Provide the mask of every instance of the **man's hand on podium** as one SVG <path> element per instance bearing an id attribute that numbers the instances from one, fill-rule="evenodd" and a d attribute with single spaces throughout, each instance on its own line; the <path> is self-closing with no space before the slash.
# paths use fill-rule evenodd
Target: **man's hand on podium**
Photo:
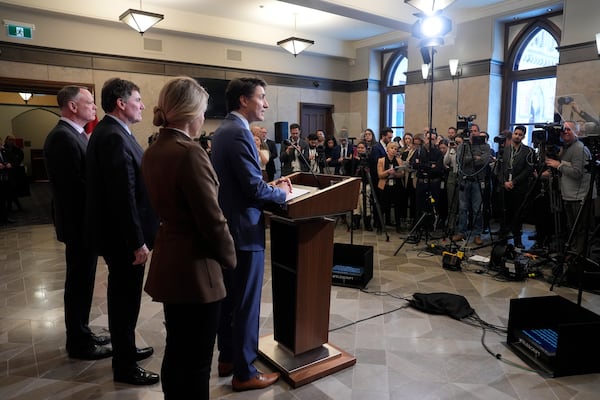
<path id="1" fill-rule="evenodd" d="M 288 177 L 281 177 L 275 182 L 275 186 L 283 190 L 286 194 L 286 195 L 292 192 L 292 184 Z"/>

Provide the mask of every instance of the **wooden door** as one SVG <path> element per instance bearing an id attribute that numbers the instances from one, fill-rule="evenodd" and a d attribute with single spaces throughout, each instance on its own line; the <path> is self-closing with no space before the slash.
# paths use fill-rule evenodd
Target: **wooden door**
<path id="1" fill-rule="evenodd" d="M 335 134 L 332 115 L 334 111 L 334 106 L 326 104 L 300 103 L 300 115 L 301 117 L 300 122 L 302 129 L 302 137 L 306 138 L 307 134 L 314 133 L 317 129 L 321 129 L 325 130 L 327 136 Z"/>

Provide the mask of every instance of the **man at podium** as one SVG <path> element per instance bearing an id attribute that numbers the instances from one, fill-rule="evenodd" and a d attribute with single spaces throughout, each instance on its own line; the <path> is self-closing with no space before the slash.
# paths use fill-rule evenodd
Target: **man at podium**
<path id="1" fill-rule="evenodd" d="M 277 180 L 273 186 L 263 181 L 256 147 L 248 123 L 264 120 L 264 112 L 268 105 L 265 92 L 266 82 L 256 78 L 240 78 L 230 81 L 226 91 L 228 114 L 213 136 L 211 159 L 220 182 L 219 202 L 227 221 L 234 240 L 238 262 L 235 269 L 223 271 L 227 295 L 223 302 L 218 337 L 218 372 L 221 377 L 233 374 L 232 387 L 237 391 L 265 388 L 279 379 L 279 373 L 261 373 L 253 365 L 258 353 L 259 315 L 264 268 L 265 226 L 263 212 L 264 204 L 270 202 L 282 204 L 292 189 L 289 179 L 284 177 Z"/>

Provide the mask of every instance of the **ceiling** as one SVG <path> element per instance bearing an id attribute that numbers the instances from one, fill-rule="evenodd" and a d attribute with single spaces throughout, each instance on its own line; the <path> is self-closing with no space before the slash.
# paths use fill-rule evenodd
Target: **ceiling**
<path id="1" fill-rule="evenodd" d="M 293 35 L 315 40 L 316 44 L 309 49 L 310 53 L 344 58 L 348 53 L 339 49 L 345 48 L 374 47 L 404 40 L 410 36 L 410 28 L 417 19 L 414 15 L 416 9 L 400 0 L 213 0 L 91 0 L 64 0 L 58 1 L 36 0 L 0 0 L 0 4 L 36 9 L 46 12 L 76 16 L 118 23 L 118 16 L 129 8 L 164 14 L 166 18 L 147 32 L 146 36 L 163 31 L 170 31 L 235 42 L 248 42 L 256 45 L 275 46 L 277 41 Z M 562 8 L 562 0 L 455 0 L 444 12 L 455 24 L 488 16 L 511 19 L 517 16 L 522 18 Z"/>

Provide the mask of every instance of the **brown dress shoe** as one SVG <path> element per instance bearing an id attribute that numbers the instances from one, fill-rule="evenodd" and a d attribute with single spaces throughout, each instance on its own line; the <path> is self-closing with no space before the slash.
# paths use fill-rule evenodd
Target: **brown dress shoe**
<path id="1" fill-rule="evenodd" d="M 464 239 L 465 239 L 464 235 L 460 234 L 454 234 L 456 235 L 452 236 L 451 240 L 455 242 L 460 241 Z"/>
<path id="2" fill-rule="evenodd" d="M 218 365 L 218 376 L 221 377 L 225 377 L 229 376 L 233 374 L 233 364 L 231 363 L 223 362 L 219 362 Z"/>
<path id="3" fill-rule="evenodd" d="M 279 378 L 280 374 L 276 372 L 267 374 L 261 373 L 250 379 L 245 381 L 241 381 L 234 376 L 232 380 L 232 386 L 235 391 L 242 391 L 258 389 L 262 389 L 267 387 L 275 383 Z"/>
<path id="4" fill-rule="evenodd" d="M 473 242 L 477 245 L 482 245 L 483 243 L 483 241 L 480 236 L 475 236 L 474 240 Z"/>

